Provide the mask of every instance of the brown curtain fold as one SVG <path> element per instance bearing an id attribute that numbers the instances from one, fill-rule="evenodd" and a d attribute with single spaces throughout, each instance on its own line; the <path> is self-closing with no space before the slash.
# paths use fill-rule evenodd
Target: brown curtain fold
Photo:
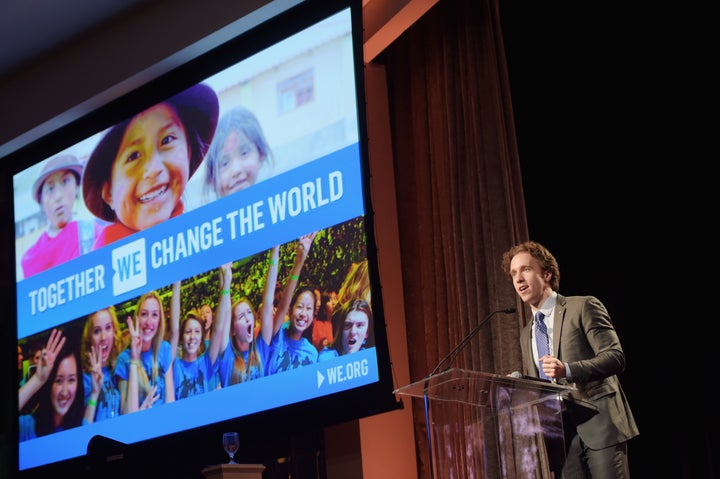
<path id="1" fill-rule="evenodd" d="M 509 280 L 500 269 L 502 253 L 514 243 L 528 238 L 528 232 L 508 80 L 500 24 L 498 0 L 445 0 L 438 3 L 399 38 L 382 54 L 386 64 L 394 155 L 400 241 L 411 381 L 420 380 L 491 311 L 516 306 L 520 312 L 514 315 L 498 315 L 482 329 L 452 366 L 500 374 L 520 369 L 519 331 L 526 317 Z M 420 401 L 413 408 L 421 477 L 429 477 L 424 410 Z"/>

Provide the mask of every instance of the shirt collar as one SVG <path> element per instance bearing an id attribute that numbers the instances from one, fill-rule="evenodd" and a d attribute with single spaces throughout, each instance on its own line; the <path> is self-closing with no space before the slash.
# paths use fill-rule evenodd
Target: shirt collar
<path id="1" fill-rule="evenodd" d="M 537 312 L 539 311 L 543 313 L 544 317 L 551 317 L 557 302 L 557 291 L 551 291 L 550 295 L 543 304 L 540 309 L 536 310 L 532 309 L 533 318 L 535 318 Z"/>

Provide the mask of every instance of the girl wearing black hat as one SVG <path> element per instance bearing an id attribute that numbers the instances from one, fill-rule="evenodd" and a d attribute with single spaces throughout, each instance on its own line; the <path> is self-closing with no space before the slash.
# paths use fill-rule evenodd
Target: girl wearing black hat
<path id="1" fill-rule="evenodd" d="M 97 145 L 89 159 L 83 177 L 83 195 L 86 206 L 95 216 L 112 224 L 106 226 L 94 245 L 95 249 L 160 223 L 185 211 L 182 196 L 188 181 L 201 163 L 215 132 L 219 108 L 217 96 L 210 86 L 198 84 L 163 102 L 159 103 L 112 127 Z"/>

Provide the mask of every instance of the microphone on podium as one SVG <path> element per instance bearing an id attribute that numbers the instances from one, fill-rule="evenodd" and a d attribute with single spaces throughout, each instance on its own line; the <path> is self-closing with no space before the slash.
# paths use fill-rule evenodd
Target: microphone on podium
<path id="1" fill-rule="evenodd" d="M 514 371 L 510 373 L 506 376 L 511 377 L 517 379 L 524 379 L 539 382 L 548 383 L 552 383 L 553 381 L 549 379 L 540 378 L 540 377 L 527 376 L 518 371 Z"/>
<path id="2" fill-rule="evenodd" d="M 429 375 L 428 378 L 433 376 L 440 372 L 447 371 L 451 366 L 453 361 L 459 354 L 478 333 L 483 326 L 494 316 L 499 313 L 512 314 L 516 312 L 516 308 L 512 307 L 494 311 L 489 314 L 478 323 L 447 355 L 443 357 Z M 441 371 L 441 367 L 445 365 L 445 368 Z"/>

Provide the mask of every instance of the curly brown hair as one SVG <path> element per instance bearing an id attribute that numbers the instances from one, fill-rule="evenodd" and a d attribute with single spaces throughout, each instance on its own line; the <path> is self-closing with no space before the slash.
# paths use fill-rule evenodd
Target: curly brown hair
<path id="1" fill-rule="evenodd" d="M 503 254 L 502 261 L 502 267 L 504 272 L 511 277 L 510 266 L 513 257 L 522 252 L 527 252 L 540 263 L 542 270 L 551 273 L 550 286 L 553 291 L 558 291 L 559 287 L 560 273 L 557 260 L 547 248 L 541 244 L 533 241 L 527 241 L 513 246 Z"/>

